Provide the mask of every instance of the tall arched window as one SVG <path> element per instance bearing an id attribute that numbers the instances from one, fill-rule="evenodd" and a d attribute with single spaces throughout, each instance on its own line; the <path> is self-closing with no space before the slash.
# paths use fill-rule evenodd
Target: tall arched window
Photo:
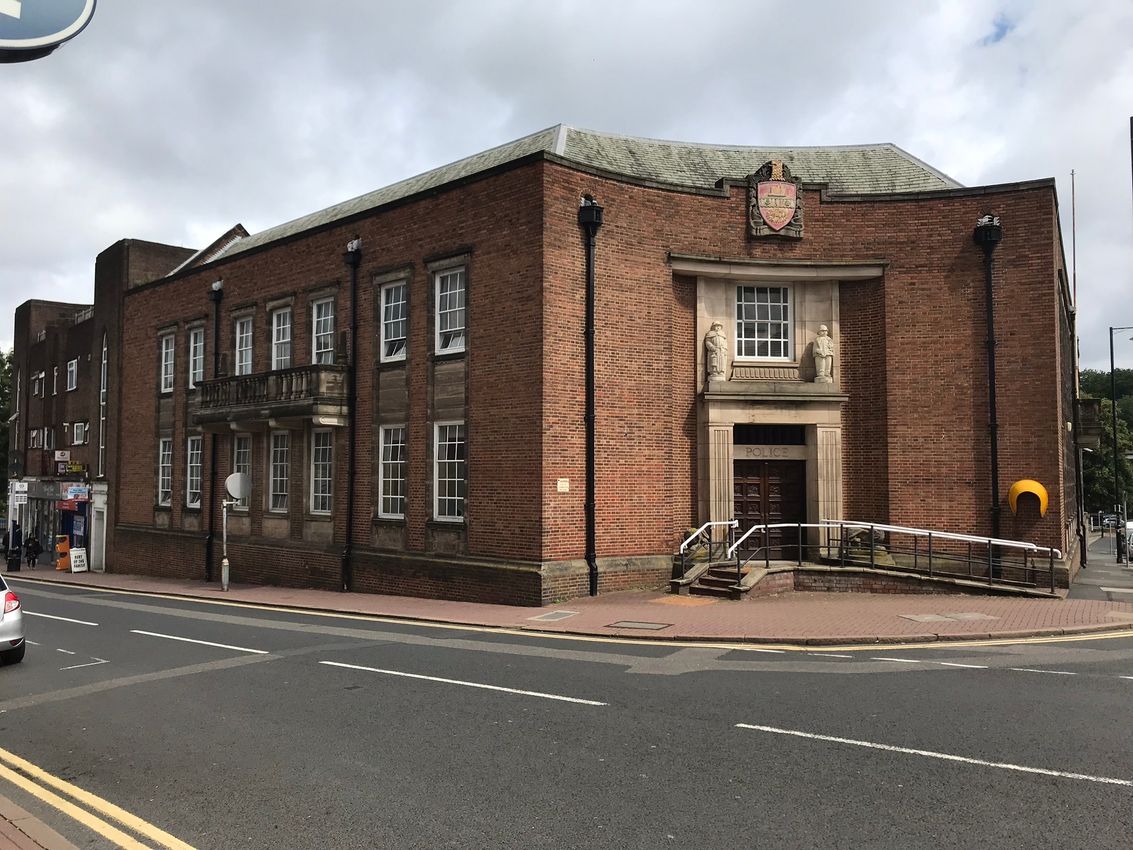
<path id="1" fill-rule="evenodd" d="M 104 332 L 102 343 L 99 402 L 99 434 L 98 457 L 98 476 L 102 477 L 105 473 L 105 458 L 106 436 L 107 408 L 108 351 L 106 335 Z"/>

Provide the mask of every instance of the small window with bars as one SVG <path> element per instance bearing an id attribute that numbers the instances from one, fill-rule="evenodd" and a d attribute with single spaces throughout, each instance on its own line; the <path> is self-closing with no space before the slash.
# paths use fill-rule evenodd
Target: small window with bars
<path id="1" fill-rule="evenodd" d="M 788 359 L 792 357 L 791 338 L 790 289 L 786 287 L 738 286 L 736 302 L 736 357 L 745 358 Z"/>

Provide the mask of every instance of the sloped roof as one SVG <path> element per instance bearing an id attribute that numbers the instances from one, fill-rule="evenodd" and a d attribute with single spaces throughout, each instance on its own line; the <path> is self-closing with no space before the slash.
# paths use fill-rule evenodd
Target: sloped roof
<path id="1" fill-rule="evenodd" d="M 825 147 L 766 147 L 724 146 L 676 142 L 600 133 L 560 124 L 243 238 L 226 245 L 216 256 L 229 256 L 292 235 L 464 178 L 541 151 L 580 165 L 635 179 L 670 185 L 675 188 L 710 189 L 722 178 L 743 179 L 770 159 L 784 160 L 793 175 L 808 183 L 825 183 L 835 193 L 856 194 L 902 193 L 961 188 L 961 184 L 890 143 Z"/>

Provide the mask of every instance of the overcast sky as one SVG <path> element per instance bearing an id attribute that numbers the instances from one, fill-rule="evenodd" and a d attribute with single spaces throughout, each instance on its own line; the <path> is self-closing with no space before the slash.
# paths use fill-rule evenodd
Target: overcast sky
<path id="1" fill-rule="evenodd" d="M 1133 215 L 1129 119 L 1133 112 L 1133 2 L 1109 2 L 717 2 L 575 2 L 304 0 L 101 0 L 88 29 L 45 59 L 0 67 L 0 345 L 11 346 L 13 308 L 28 298 L 88 302 L 93 296 L 93 261 L 100 250 L 125 236 L 200 248 L 238 221 L 254 232 L 560 122 L 598 131 L 687 141 L 751 145 L 814 145 L 893 142 L 967 185 L 1057 177 L 1063 231 L 1070 262 L 1071 168 L 1077 172 L 1079 330 L 1083 367 L 1108 368 L 1107 325 L 1133 325 Z M 1133 343 L 1118 335 L 1118 365 L 1133 368 Z"/>

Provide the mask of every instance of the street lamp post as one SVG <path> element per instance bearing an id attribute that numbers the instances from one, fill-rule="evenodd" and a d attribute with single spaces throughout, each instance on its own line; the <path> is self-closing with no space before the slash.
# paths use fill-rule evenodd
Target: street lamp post
<path id="1" fill-rule="evenodd" d="M 1117 331 L 1133 330 L 1133 326 L 1114 327 L 1110 326 L 1109 331 L 1111 394 L 1111 428 L 1113 463 L 1113 491 L 1114 509 L 1118 516 L 1118 526 L 1115 530 L 1115 536 L 1116 562 L 1121 563 L 1123 559 L 1123 552 L 1125 541 L 1126 520 L 1120 488 L 1118 450 L 1116 399 L 1116 384 L 1113 334 Z"/>

